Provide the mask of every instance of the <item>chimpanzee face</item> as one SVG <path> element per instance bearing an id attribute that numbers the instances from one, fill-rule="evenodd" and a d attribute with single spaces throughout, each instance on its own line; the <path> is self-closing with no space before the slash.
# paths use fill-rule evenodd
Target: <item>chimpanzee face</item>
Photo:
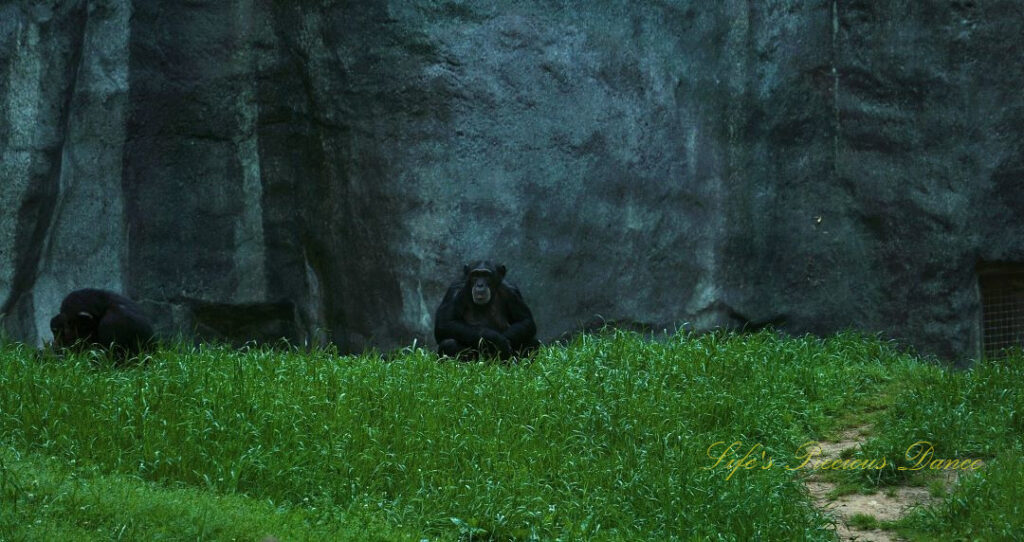
<path id="1" fill-rule="evenodd" d="M 60 347 L 66 346 L 67 329 L 66 331 L 67 324 L 65 316 L 63 314 L 59 314 L 51 319 L 50 327 L 53 337 L 53 342 L 55 346 Z"/>
<path id="2" fill-rule="evenodd" d="M 478 305 L 485 305 L 490 302 L 492 296 L 490 283 L 491 275 L 489 272 L 476 272 L 470 275 L 470 279 L 472 286 L 471 290 L 473 302 Z"/>
<path id="3" fill-rule="evenodd" d="M 505 274 L 505 267 L 502 265 L 495 265 L 487 261 L 480 261 L 471 266 L 467 265 L 464 269 L 467 279 L 467 286 L 470 290 L 473 302 L 477 305 L 486 305 L 491 302 L 495 291 L 500 285 Z"/>

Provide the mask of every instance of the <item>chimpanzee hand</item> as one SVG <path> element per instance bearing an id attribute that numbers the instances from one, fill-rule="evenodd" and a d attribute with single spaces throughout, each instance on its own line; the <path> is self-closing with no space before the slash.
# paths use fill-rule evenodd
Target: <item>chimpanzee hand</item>
<path id="1" fill-rule="evenodd" d="M 504 356 L 510 355 L 512 350 L 511 344 L 508 338 L 498 331 L 487 328 L 484 328 L 481 333 L 482 339 L 489 343 L 498 349 L 499 353 Z"/>

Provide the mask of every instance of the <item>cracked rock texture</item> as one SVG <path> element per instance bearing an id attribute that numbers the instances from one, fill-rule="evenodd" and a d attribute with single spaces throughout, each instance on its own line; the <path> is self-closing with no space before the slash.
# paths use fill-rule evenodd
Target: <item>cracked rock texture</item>
<path id="1" fill-rule="evenodd" d="M 249 0 L 131 1 L 24 1 L 0 2 L 0 315 L 5 333 L 30 343 L 50 340 L 47 322 L 68 290 L 89 286 L 120 290 L 141 301 L 163 333 L 210 338 L 335 342 L 344 352 L 431 342 L 432 314 L 446 287 L 466 260 L 487 257 L 505 262 L 535 313 L 544 340 L 599 318 L 663 327 L 774 326 L 795 333 L 829 333 L 849 327 L 878 333 L 961 363 L 978 354 L 980 306 L 976 268 L 980 262 L 1024 262 L 1024 10 L 1016 1 L 757 1 L 687 2 L 357 1 L 281 2 Z"/>

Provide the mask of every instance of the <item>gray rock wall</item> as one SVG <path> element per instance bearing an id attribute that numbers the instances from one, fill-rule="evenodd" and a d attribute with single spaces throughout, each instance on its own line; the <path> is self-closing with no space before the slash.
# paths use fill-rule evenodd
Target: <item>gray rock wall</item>
<path id="1" fill-rule="evenodd" d="M 67 290 L 91 285 L 121 290 L 142 301 L 164 333 L 236 340 L 286 337 L 293 341 L 336 342 L 344 351 L 430 342 L 433 309 L 464 261 L 488 256 L 505 262 L 534 310 L 543 338 L 555 337 L 597 317 L 671 327 L 686 323 L 696 328 L 772 324 L 795 333 L 857 328 L 906 341 L 923 351 L 962 361 L 976 355 L 979 342 L 976 264 L 985 261 L 1024 261 L 1024 65 L 1021 48 L 1024 11 L 1016 2 L 860 1 L 587 2 L 325 1 L 316 3 L 239 0 L 164 2 L 103 0 L 50 2 L 24 1 L 0 3 L 0 311 L 5 331 L 20 340 L 49 341 L 47 322 Z"/>

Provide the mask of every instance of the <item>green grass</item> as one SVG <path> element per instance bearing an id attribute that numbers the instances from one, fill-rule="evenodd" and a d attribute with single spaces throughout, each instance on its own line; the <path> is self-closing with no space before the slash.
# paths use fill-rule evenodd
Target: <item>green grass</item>
<path id="1" fill-rule="evenodd" d="M 866 530 L 879 529 L 880 527 L 880 522 L 873 516 L 866 514 L 859 513 L 853 515 L 849 520 L 850 525 L 857 528 Z"/>
<path id="2" fill-rule="evenodd" d="M 268 533 L 283 539 L 604 539 L 833 539 L 828 518 L 813 508 L 801 481 L 804 473 L 783 469 L 801 443 L 831 434 L 852 420 L 901 412 L 912 387 L 953 379 L 949 386 L 977 388 L 967 404 L 942 402 L 948 389 L 917 388 L 913 400 L 944 416 L 953 406 L 993 426 L 942 427 L 948 434 L 929 433 L 949 452 L 986 450 L 994 462 L 1019 458 L 1020 372 L 1005 375 L 1003 384 L 983 383 L 975 376 L 1022 365 L 985 365 L 972 372 L 954 374 L 921 362 L 879 341 L 850 334 L 828 338 L 781 338 L 770 332 L 747 335 L 682 333 L 654 342 L 631 332 L 581 336 L 569 345 L 543 347 L 532 363 L 515 366 L 439 362 L 432 353 L 410 348 L 384 363 L 378 355 L 340 357 L 329 351 L 233 350 L 221 347 L 173 348 L 157 352 L 146 365 L 116 370 L 87 352 L 61 360 L 12 343 L 0 348 L 0 476 L 0 539 L 183 539 L 258 540 Z M 756 444 L 757 469 L 710 469 L 709 446 L 739 441 L 737 460 Z M 915 525 L 920 533 L 946 526 L 938 509 Z M 891 424 L 881 438 L 900 445 L 912 432 Z M 996 469 L 987 464 L 980 481 L 1010 486 L 1021 479 L 1019 470 L 1004 482 L 986 477 Z M 1019 406 L 993 413 L 992 392 Z M 906 422 L 937 430 L 924 415 Z M 998 529 L 1015 527 L 1011 519 L 995 519 Z M 984 501 L 1008 508 L 1010 501 Z"/>
<path id="3" fill-rule="evenodd" d="M 980 363 L 970 371 L 949 371 L 933 366 L 924 365 L 906 374 L 891 408 L 885 411 L 862 453 L 866 456 L 884 455 L 897 459 L 887 470 L 870 475 L 871 483 L 883 486 L 894 483 L 925 485 L 932 495 L 944 499 L 934 506 L 919 509 L 897 523 L 903 534 L 924 539 L 970 539 L 989 540 L 1012 539 L 1024 531 L 1024 397 L 1024 355 L 1018 351 L 1004 359 Z M 930 469 L 933 459 L 981 459 L 985 463 L 979 470 L 960 470 L 959 482 L 950 495 L 936 478 L 941 474 Z M 919 441 L 926 441 L 933 446 L 932 455 L 923 463 L 909 447 Z"/>
<path id="4" fill-rule="evenodd" d="M 165 488 L 132 476 L 99 474 L 97 468 L 81 469 L 56 459 L 32 458 L 8 450 L 0 451 L 0 540 L 58 540 L 261 540 L 273 533 L 287 533 L 287 540 L 419 540 L 400 528 L 388 525 L 380 518 L 356 507 L 334 512 L 339 521 L 322 521 L 315 508 L 287 507 L 238 495 L 223 495 L 197 488 Z"/>

